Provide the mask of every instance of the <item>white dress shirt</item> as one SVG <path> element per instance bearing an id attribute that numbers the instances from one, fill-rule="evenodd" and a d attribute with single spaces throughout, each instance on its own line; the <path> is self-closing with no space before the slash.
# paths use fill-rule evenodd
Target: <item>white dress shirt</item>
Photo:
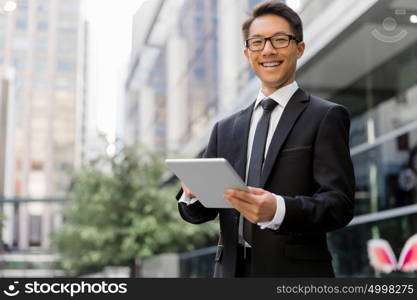
<path id="1" fill-rule="evenodd" d="M 278 104 L 271 114 L 267 138 L 264 156 L 266 158 L 273 135 L 283 112 L 287 104 L 298 88 L 298 85 L 296 81 L 279 89 L 269 96 L 265 96 L 260 88 L 256 101 L 251 121 L 248 139 L 246 177 L 247 178 L 249 167 L 249 165 L 254 137 L 257 125 L 263 114 L 263 109 L 259 104 L 264 98 L 269 98 L 277 102 Z M 281 224 L 284 218 L 286 209 L 283 197 L 274 194 L 277 202 L 275 215 L 270 222 L 261 222 L 257 224 L 263 229 L 267 228 L 277 230 Z M 189 205 L 194 203 L 199 200 L 196 198 L 190 199 L 184 192 L 179 202 L 183 202 Z"/>

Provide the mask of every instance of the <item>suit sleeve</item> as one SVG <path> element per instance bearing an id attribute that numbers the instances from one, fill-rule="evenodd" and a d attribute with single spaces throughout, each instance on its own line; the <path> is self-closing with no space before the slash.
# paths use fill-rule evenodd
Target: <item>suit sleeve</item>
<path id="1" fill-rule="evenodd" d="M 348 111 L 342 106 L 337 105 L 330 107 L 320 124 L 314 144 L 313 161 L 313 179 L 314 183 L 317 188 L 313 196 L 302 196 L 288 197 L 284 196 L 286 211 L 285 216 L 280 228 L 275 232 L 310 233 L 318 233 L 331 231 L 345 226 L 350 222 L 353 217 L 354 211 L 354 201 L 355 181 L 353 167 L 350 155 L 349 142 L 350 117 Z"/>
<path id="2" fill-rule="evenodd" d="M 216 218 L 218 214 L 218 209 L 208 208 L 204 207 L 199 201 L 197 201 L 190 205 L 180 202 L 178 204 L 178 209 L 181 216 L 185 221 L 195 224 L 199 224 L 210 221 Z M 217 122 L 212 131 L 207 148 L 206 149 L 203 154 L 203 158 L 217 158 L 217 132 L 218 124 Z M 181 198 L 183 191 L 181 188 L 176 197 L 178 201 Z"/>

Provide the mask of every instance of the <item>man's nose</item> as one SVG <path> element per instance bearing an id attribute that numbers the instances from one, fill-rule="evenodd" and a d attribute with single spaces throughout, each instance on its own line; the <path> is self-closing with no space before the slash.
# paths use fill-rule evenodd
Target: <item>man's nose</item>
<path id="1" fill-rule="evenodd" d="M 266 40 L 264 48 L 262 52 L 262 54 L 267 55 L 271 53 L 275 53 L 276 51 L 276 50 L 272 45 L 272 44 L 271 40 Z"/>

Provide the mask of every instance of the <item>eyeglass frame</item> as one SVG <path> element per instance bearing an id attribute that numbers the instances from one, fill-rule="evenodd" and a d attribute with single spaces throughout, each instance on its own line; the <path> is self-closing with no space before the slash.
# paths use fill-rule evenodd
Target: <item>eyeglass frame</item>
<path id="1" fill-rule="evenodd" d="M 274 49 L 280 49 L 287 48 L 292 40 L 296 41 L 296 43 L 298 43 L 302 41 L 298 39 L 297 38 L 297 37 L 293 35 L 280 32 L 281 33 L 277 33 L 269 37 L 256 37 L 250 38 L 246 40 L 245 41 L 245 47 L 250 50 L 250 51 L 255 52 L 263 51 L 266 45 L 266 41 L 267 43 L 268 39 L 271 45 Z M 272 40 L 270 39 L 277 36 L 285 36 L 289 38 L 288 45 L 285 47 L 280 47 L 276 48 L 273 44 Z M 249 45 L 249 41 L 255 39 L 260 39 L 262 38 L 264 40 L 264 44 L 262 49 L 258 50 L 254 50 L 250 49 Z"/>

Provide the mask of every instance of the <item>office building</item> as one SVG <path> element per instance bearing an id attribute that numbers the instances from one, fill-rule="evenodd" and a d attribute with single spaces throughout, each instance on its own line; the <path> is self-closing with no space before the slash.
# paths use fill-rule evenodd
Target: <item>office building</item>
<path id="1" fill-rule="evenodd" d="M 0 68 L 14 68 L 14 101 L 15 113 L 13 122 L 14 132 L 13 148 L 14 146 L 13 179 L 10 185 L 13 198 L 7 200 L 13 205 L 14 219 L 8 226 L 12 226 L 13 240 L 8 242 L 9 248 L 17 250 L 42 249 L 49 249 L 49 234 L 62 223 L 62 199 L 68 189 L 80 147 L 76 150 L 77 138 L 77 127 L 81 122 L 78 115 L 82 115 L 79 98 L 82 93 L 82 81 L 83 69 L 82 48 L 83 42 L 79 0 L 17 0 L 7 1 L 8 9 L 0 15 Z M 16 3 L 13 7 L 9 3 Z"/>

